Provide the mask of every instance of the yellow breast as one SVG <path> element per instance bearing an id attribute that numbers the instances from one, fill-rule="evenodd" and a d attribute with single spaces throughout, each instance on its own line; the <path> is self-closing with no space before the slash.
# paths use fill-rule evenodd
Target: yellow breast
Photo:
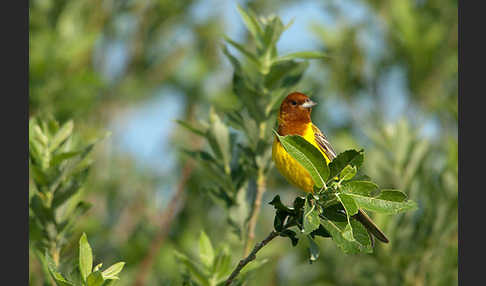
<path id="1" fill-rule="evenodd" d="M 272 148 L 272 157 L 276 167 L 283 176 L 292 184 L 297 187 L 306 192 L 312 192 L 314 184 L 312 179 L 307 170 L 299 163 L 293 158 L 287 152 L 279 141 L 275 137 Z M 315 141 L 313 129 L 312 128 L 312 124 L 309 124 L 304 133 L 303 137 L 309 142 L 313 145 L 319 150 L 320 150 L 326 160 L 326 163 L 329 163 L 325 154 L 318 146 L 317 142 Z"/>

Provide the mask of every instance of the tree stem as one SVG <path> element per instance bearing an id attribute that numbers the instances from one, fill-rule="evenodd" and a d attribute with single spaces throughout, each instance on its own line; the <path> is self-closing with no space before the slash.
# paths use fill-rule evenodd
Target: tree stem
<path id="1" fill-rule="evenodd" d="M 235 269 L 228 278 L 225 283 L 226 286 L 230 285 L 244 267 L 250 262 L 256 259 L 256 253 L 267 244 L 276 237 L 279 236 L 277 232 L 273 230 L 264 240 L 259 243 L 258 242 L 248 256 L 240 261 Z"/>
<path id="2" fill-rule="evenodd" d="M 264 193 L 266 189 L 266 178 L 264 172 L 260 169 L 258 173 L 257 184 L 257 191 L 251 215 L 249 220 L 248 227 L 248 233 L 245 245 L 244 255 L 246 256 L 250 252 L 250 248 L 252 244 L 255 237 L 255 229 L 256 223 L 258 218 L 261 205 L 261 200 Z"/>

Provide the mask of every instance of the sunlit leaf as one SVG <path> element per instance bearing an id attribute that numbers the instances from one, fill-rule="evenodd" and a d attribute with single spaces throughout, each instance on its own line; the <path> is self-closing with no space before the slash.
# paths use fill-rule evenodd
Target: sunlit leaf
<path id="1" fill-rule="evenodd" d="M 358 151 L 354 150 L 348 150 L 344 152 L 337 155 L 338 156 L 329 163 L 330 174 L 329 175 L 329 180 L 332 180 L 335 176 L 339 175 L 344 168 L 348 165 L 354 166 L 359 169 L 363 161 L 363 150 Z"/>
<path id="2" fill-rule="evenodd" d="M 317 204 L 316 202 L 310 202 L 309 195 L 306 199 L 304 207 L 303 228 L 303 234 L 307 235 L 319 228 L 320 222 L 319 214 Z"/>
<path id="3" fill-rule="evenodd" d="M 100 286 L 104 283 L 104 279 L 102 273 L 99 271 L 95 271 L 88 275 L 88 276 L 86 279 L 86 286 Z"/>
<path id="4" fill-rule="evenodd" d="M 74 125 L 72 120 L 71 120 L 67 122 L 57 131 L 57 132 L 50 141 L 49 147 L 49 151 L 53 151 L 57 149 L 72 133 Z"/>
<path id="5" fill-rule="evenodd" d="M 213 265 L 214 257 L 214 251 L 210 240 L 204 231 L 201 231 L 201 233 L 199 239 L 199 251 L 200 259 L 205 266 L 209 268 Z"/>
<path id="6" fill-rule="evenodd" d="M 342 185 L 342 191 L 346 193 L 350 193 L 365 196 L 374 196 L 374 194 L 378 192 L 378 185 L 372 182 L 368 181 L 347 181 L 349 182 L 344 182 Z"/>
<path id="7" fill-rule="evenodd" d="M 278 135 L 278 133 L 274 131 L 274 132 L 285 149 L 291 156 L 307 170 L 315 183 L 316 187 L 321 188 L 325 185 L 325 181 L 329 174 L 329 170 L 325 160 L 321 152 L 310 143 L 302 137 L 298 135 L 294 135 L 282 136 Z"/>
<path id="8" fill-rule="evenodd" d="M 350 196 L 344 193 L 340 193 L 335 195 L 337 196 L 337 197 L 344 207 L 348 216 L 350 216 L 355 215 L 358 211 L 358 207 L 354 201 L 353 197 Z"/>
<path id="9" fill-rule="evenodd" d="M 340 177 L 343 181 L 349 180 L 353 178 L 356 174 L 357 173 L 357 169 L 356 166 L 347 165 L 341 172 Z"/>
<path id="10" fill-rule="evenodd" d="M 374 197 L 369 197 L 356 194 L 352 194 L 348 194 L 353 197 L 354 200 L 358 205 L 361 208 L 381 213 L 388 214 L 396 214 L 402 212 L 416 209 L 417 207 L 416 203 L 412 201 L 401 201 L 401 202 L 385 200 Z"/>
<path id="11" fill-rule="evenodd" d="M 251 11 L 246 11 L 239 5 L 237 5 L 238 11 L 243 20 L 245 24 L 245 25 L 252 35 L 257 41 L 258 45 L 261 39 L 262 33 L 262 28 L 261 28 L 257 18 L 256 17 Z"/>
<path id="12" fill-rule="evenodd" d="M 397 190 L 393 190 L 383 189 L 376 198 L 379 199 L 390 201 L 398 202 L 402 202 L 406 200 L 407 199 L 407 195 L 406 194 L 402 192 Z"/>
<path id="13" fill-rule="evenodd" d="M 85 281 L 90 273 L 91 273 L 93 265 L 93 257 L 91 248 L 88 242 L 87 237 L 85 233 L 83 233 L 79 241 L 79 269 L 83 279 Z"/>
<path id="14" fill-rule="evenodd" d="M 297 52 L 285 55 L 278 58 L 275 62 L 298 59 L 328 59 L 329 57 L 325 54 L 321 52 L 313 51 L 300 51 L 302 52 Z"/>
<path id="15" fill-rule="evenodd" d="M 125 262 L 119 262 L 114 264 L 102 272 L 103 277 L 105 280 L 110 279 L 116 279 L 119 277 L 115 276 L 120 273 L 122 270 L 125 264 Z M 93 271 L 95 271 L 94 269 Z"/>
<path id="16" fill-rule="evenodd" d="M 176 251 L 174 251 L 174 253 L 177 259 L 187 267 L 187 268 L 196 279 L 197 281 L 203 285 L 208 285 L 207 281 L 209 277 L 207 273 L 198 266 L 193 260 L 189 258 L 185 255 Z"/>

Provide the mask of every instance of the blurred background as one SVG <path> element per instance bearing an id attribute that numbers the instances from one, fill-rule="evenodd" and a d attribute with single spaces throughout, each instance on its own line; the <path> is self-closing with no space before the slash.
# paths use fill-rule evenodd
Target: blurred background
<path id="1" fill-rule="evenodd" d="M 308 92 L 318 104 L 313 110 L 313 120 L 327 135 L 337 152 L 353 148 L 365 148 L 365 172 L 383 187 L 401 189 L 420 206 L 418 210 L 392 217 L 372 216 L 393 242 L 387 245 L 377 244 L 374 254 L 344 255 L 330 240 L 320 239 L 321 257 L 314 263 L 309 265 L 307 249 L 302 244 L 293 248 L 287 239 L 276 239 L 258 255 L 270 260 L 251 275 L 248 285 L 413 285 L 457 285 L 457 173 L 458 20 L 457 1 L 445 0 L 236 1 L 210 0 L 150 1 L 30 0 L 29 115 L 53 114 L 61 123 L 73 118 L 77 130 L 84 138 L 91 138 L 111 132 L 93 151 L 93 168 L 82 194 L 94 207 L 79 220 L 71 247 L 75 246 L 81 232 L 87 233 L 97 259 L 110 263 L 122 260 L 127 262 L 118 285 L 135 285 L 142 275 L 146 285 L 180 285 L 182 281 L 181 266 L 174 257 L 173 250 L 196 255 L 199 233 L 204 229 L 215 246 L 224 244 L 236 248 L 232 266 L 240 259 L 241 244 L 225 224 L 222 207 L 214 203 L 201 189 L 207 179 L 181 152 L 182 148 L 199 148 L 201 144 L 174 122 L 178 119 L 189 121 L 207 117 L 211 105 L 220 110 L 230 109 L 235 100 L 232 90 L 232 67 L 221 51 L 224 35 L 241 43 L 248 43 L 249 35 L 237 10 L 237 5 L 249 7 L 259 15 L 279 15 L 285 24 L 293 20 L 293 25 L 283 34 L 276 48 L 282 54 L 306 50 L 317 50 L 330 54 L 331 60 L 313 60 L 299 85 L 299 91 Z M 276 193 L 289 201 L 298 194 L 274 168 L 270 174 L 256 230 L 256 239 L 261 240 L 272 229 L 274 209 L 267 204 Z M 36 278 L 42 270 L 31 254 L 29 267 L 31 285 L 40 285 Z M 161 230 L 169 217 L 171 226 Z M 171 210 L 171 202 L 178 202 Z"/>

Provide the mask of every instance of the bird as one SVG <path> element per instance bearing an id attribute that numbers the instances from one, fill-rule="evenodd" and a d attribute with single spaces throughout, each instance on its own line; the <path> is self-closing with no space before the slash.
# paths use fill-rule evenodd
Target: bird
<path id="1" fill-rule="evenodd" d="M 327 165 L 337 156 L 335 151 L 328 139 L 320 129 L 312 123 L 311 116 L 312 107 L 317 104 L 306 95 L 299 92 L 291 92 L 281 103 L 278 116 L 278 125 L 277 132 L 280 136 L 293 135 L 300 135 L 308 142 L 318 149 L 322 153 Z M 314 190 L 314 183 L 308 171 L 286 151 L 276 135 L 272 147 L 272 158 L 278 171 L 293 185 L 307 193 L 312 193 Z M 357 214 L 353 215 L 368 231 L 373 246 L 374 244 L 373 236 L 383 243 L 390 242 L 386 236 L 363 210 L 359 209 Z"/>

